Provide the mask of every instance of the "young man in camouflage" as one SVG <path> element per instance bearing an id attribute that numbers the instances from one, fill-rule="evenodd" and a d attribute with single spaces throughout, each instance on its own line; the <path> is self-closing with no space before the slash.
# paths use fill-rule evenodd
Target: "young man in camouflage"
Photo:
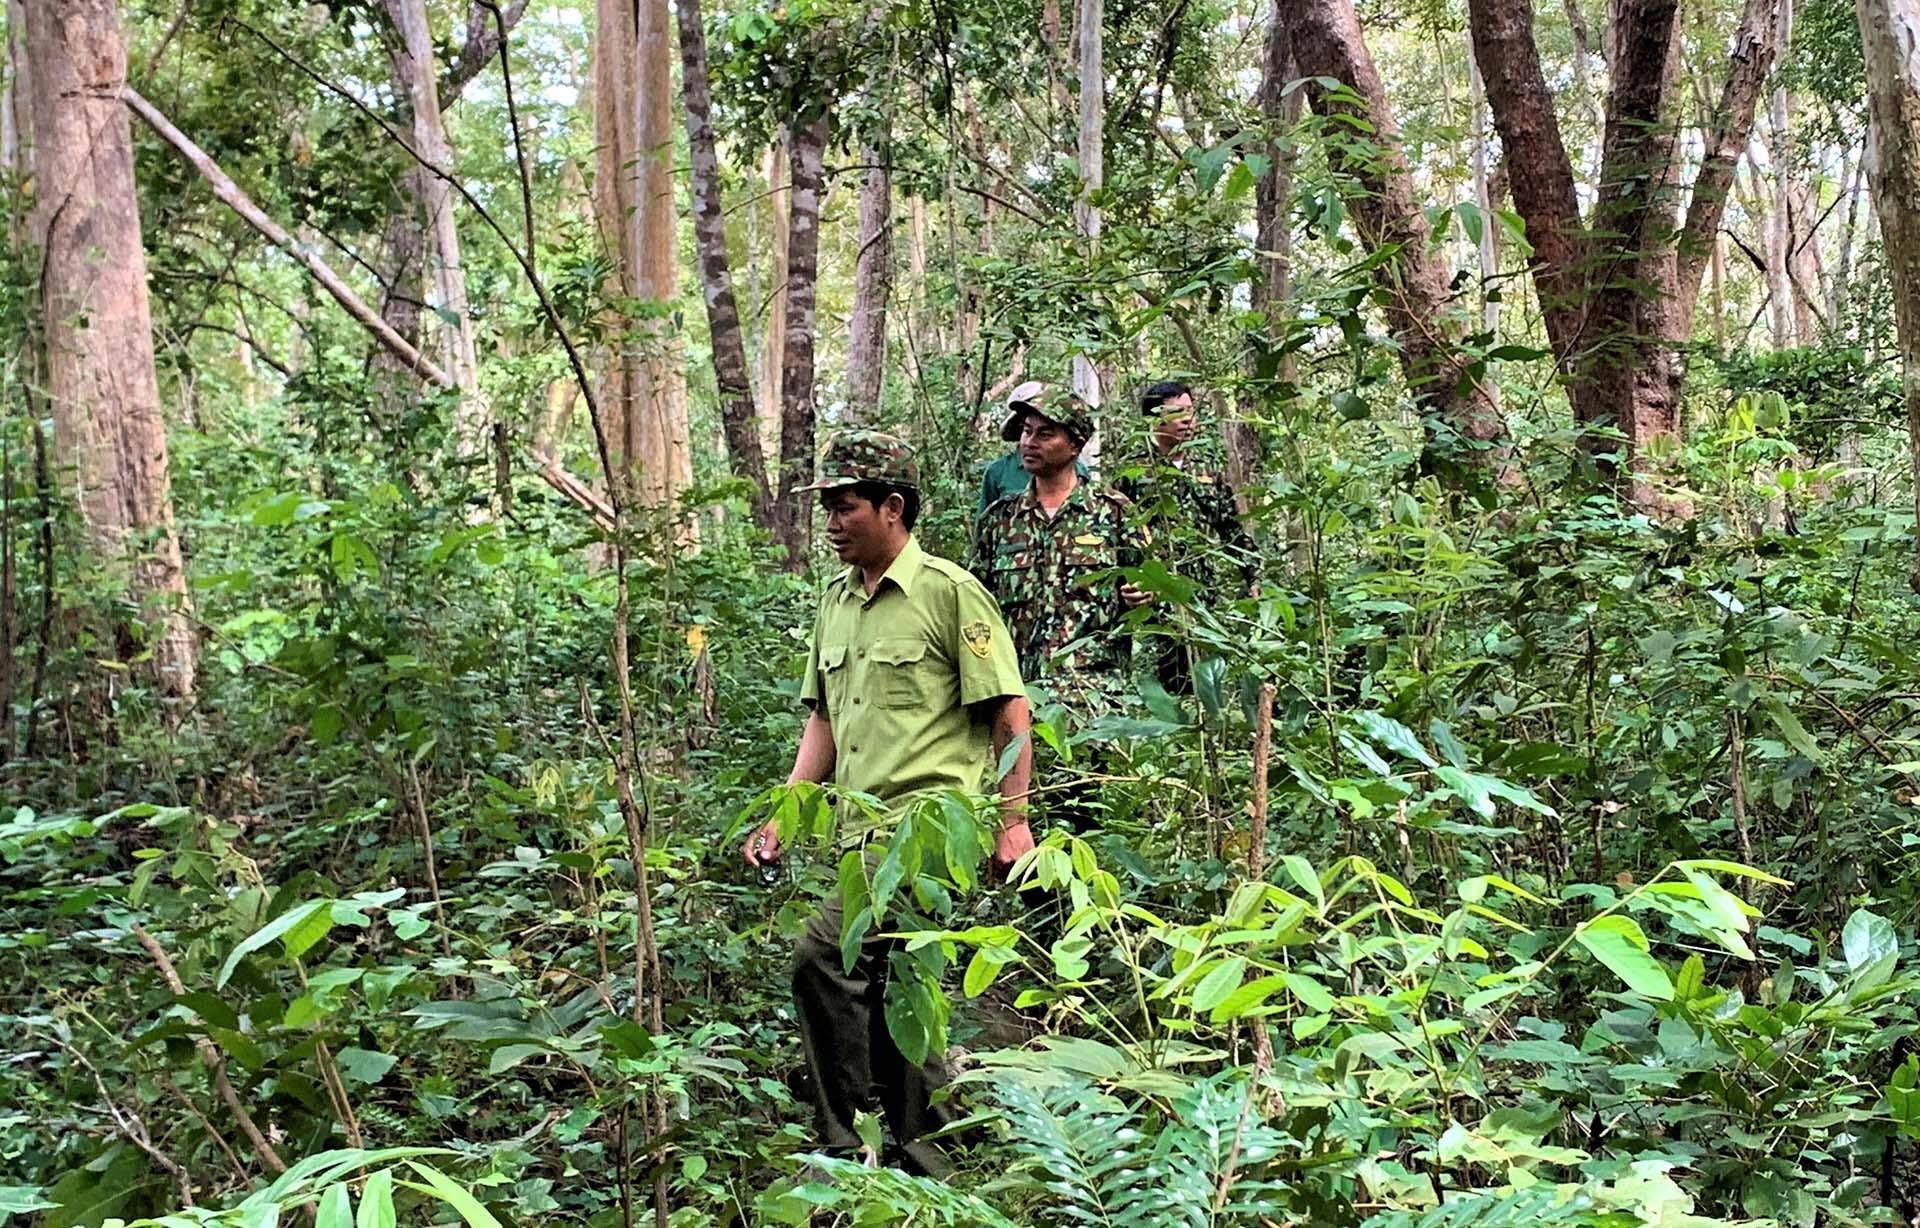
<path id="1" fill-rule="evenodd" d="M 1115 484 L 1135 505 L 1137 517 L 1156 531 L 1157 556 L 1170 571 L 1193 582 L 1207 602 L 1223 602 L 1258 593 L 1260 560 L 1257 546 L 1239 518 L 1234 492 L 1216 458 L 1209 456 L 1198 439 L 1194 395 L 1190 386 L 1175 380 L 1150 385 L 1142 396 L 1141 411 L 1149 420 L 1150 454 L 1144 463 L 1125 467 Z M 1193 689 L 1186 647 L 1175 639 L 1164 639 L 1155 647 L 1156 673 L 1168 690 L 1182 694 Z M 1241 583 L 1235 592 L 1222 589 L 1223 571 L 1230 568 Z"/>
<path id="2" fill-rule="evenodd" d="M 999 603 L 1013 637 L 1024 677 L 1041 681 L 1084 716 L 1115 703 L 1126 688 L 1131 643 L 1119 626 L 1127 610 L 1151 598 L 1114 573 L 1142 563 L 1147 543 L 1124 496 L 1079 479 L 1074 464 L 1096 427 L 1090 408 L 1071 394 L 1055 398 L 1042 386 L 1009 411 L 1001 437 L 1018 445 L 1022 466 L 1032 480 L 1028 490 L 1000 498 L 982 517 L 971 567 Z"/>
<path id="3" fill-rule="evenodd" d="M 1020 449 L 1016 446 L 989 464 L 984 471 L 975 514 L 975 529 L 976 535 L 987 510 L 1005 496 L 1025 493 L 1031 483 L 1031 476 L 1020 464 Z M 1008 414 L 1024 412 L 1030 401 L 1044 397 L 1047 387 L 1038 380 L 1028 380 L 1017 385 L 1007 395 L 1005 409 Z M 1088 467 L 1076 458 L 1074 469 L 1077 477 L 1083 481 L 1090 477 Z"/>
<path id="4" fill-rule="evenodd" d="M 978 792 L 989 768 L 1018 740 L 1015 762 L 999 784 L 1001 825 L 992 861 L 1002 873 L 1034 846 L 1025 811 L 1031 768 L 1027 701 L 1011 641 L 992 600 L 976 579 L 954 563 L 925 554 L 911 534 L 919 510 L 918 469 L 903 441 L 877 431 L 851 430 L 832 436 L 823 454 L 818 481 L 803 490 L 820 490 L 829 542 L 848 569 L 825 586 L 800 695 L 809 710 L 788 782 L 825 782 L 896 805 L 917 793 L 948 789 Z M 796 944 L 793 991 L 825 1148 L 850 1151 L 860 1146 L 854 1120 L 878 1100 L 907 1168 L 935 1175 L 947 1167 L 937 1146 L 922 1137 L 944 1125 L 947 1114 L 930 1096 L 945 1081 L 938 1054 L 917 1066 L 905 1061 L 882 1013 L 889 959 L 896 941 L 878 936 L 893 927 L 875 924 L 849 971 L 843 962 L 841 900 L 828 896 Z M 771 823 L 751 836 L 742 852 L 757 868 L 781 857 L 776 828 Z"/>

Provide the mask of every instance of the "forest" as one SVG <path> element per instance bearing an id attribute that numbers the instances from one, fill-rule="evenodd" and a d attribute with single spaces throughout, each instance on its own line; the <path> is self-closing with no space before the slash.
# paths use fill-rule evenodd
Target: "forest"
<path id="1" fill-rule="evenodd" d="M 1835 1228 L 1920 1222 L 1920 0 L 5 0 L 0 133 L 0 1228 L 777 1225 L 1160 1228 Z M 1076 704 L 1028 674 L 1030 726 L 982 767 L 986 784 L 888 800 L 795 777 L 817 617 L 849 571 L 812 484 L 835 431 L 881 430 L 912 448 L 924 553 L 968 564 L 983 478 L 1030 380 L 1077 396 L 1099 427 L 1080 455 L 1097 494 L 1154 464 L 1149 386 L 1184 382 L 1249 581 L 1221 563 L 1221 532 L 1176 514 L 1104 582 L 1143 595 L 1100 641 L 1126 665 L 1120 694 Z M 829 903 L 828 963 L 877 950 L 872 1046 L 945 1067 L 941 1174 L 902 1164 L 898 1123 L 877 1100 L 824 1139 L 796 1001 L 795 940 Z M 998 864 L 994 790 L 1030 754 L 1033 850 Z M 753 865 L 742 842 L 770 825 L 786 855 Z"/>

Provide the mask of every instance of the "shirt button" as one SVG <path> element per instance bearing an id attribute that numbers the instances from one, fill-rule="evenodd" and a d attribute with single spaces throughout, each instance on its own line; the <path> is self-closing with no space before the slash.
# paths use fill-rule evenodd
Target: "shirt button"
<path id="1" fill-rule="evenodd" d="M 858 696 L 853 698 L 853 703 L 857 705 L 862 702 L 862 698 Z"/>

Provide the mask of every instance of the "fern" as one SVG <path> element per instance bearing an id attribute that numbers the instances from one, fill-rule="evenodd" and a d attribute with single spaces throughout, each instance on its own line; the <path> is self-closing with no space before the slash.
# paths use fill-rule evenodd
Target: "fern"
<path id="1" fill-rule="evenodd" d="M 1631 1228 L 1641 1223 L 1640 1217 L 1630 1212 L 1605 1209 L 1586 1191 L 1540 1186 L 1524 1190 L 1495 1193 L 1477 1193 L 1456 1197 L 1426 1212 L 1393 1211 L 1375 1215 L 1363 1223 L 1362 1228 L 1560 1228 Z"/>
<path id="2" fill-rule="evenodd" d="M 1079 1079 L 1043 1093 L 1012 1079 L 995 1089 L 1011 1128 L 1010 1142 L 1022 1169 L 1038 1178 L 1039 1185 L 1058 1200 L 1047 1222 L 1086 1224 L 1106 1228 L 1153 1228 L 1158 1224 L 1137 1194 L 1150 1183 L 1140 1179 L 1150 1163 L 1135 1113 Z"/>
<path id="3" fill-rule="evenodd" d="M 1020 1228 L 987 1202 L 940 1181 L 911 1175 L 892 1168 L 869 1168 L 857 1162 L 821 1155 L 806 1157 L 818 1171 L 831 1179 L 831 1183 L 811 1182 L 762 1196 L 758 1209 L 773 1223 L 806 1224 L 816 1211 L 850 1211 L 858 1224 L 912 1224 L 926 1228 Z"/>

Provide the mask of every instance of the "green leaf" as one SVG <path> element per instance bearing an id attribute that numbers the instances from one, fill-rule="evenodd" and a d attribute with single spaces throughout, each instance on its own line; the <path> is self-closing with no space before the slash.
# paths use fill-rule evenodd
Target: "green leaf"
<path id="1" fill-rule="evenodd" d="M 336 1060 L 344 1077 L 361 1083 L 376 1084 L 386 1075 L 397 1062 L 397 1056 L 353 1047 L 338 1050 Z"/>
<path id="2" fill-rule="evenodd" d="M 1771 722 L 1790 746 L 1800 754 L 1816 763 L 1821 763 L 1821 754 L 1817 744 L 1794 713 L 1779 698 L 1769 697 L 1761 706 Z"/>
<path id="3" fill-rule="evenodd" d="M 283 937 L 285 952 L 291 958 L 298 958 L 311 949 L 329 933 L 335 922 L 334 914 L 335 906 L 331 904 L 328 908 L 317 909 L 290 928 Z"/>
<path id="4" fill-rule="evenodd" d="M 1898 940 L 1891 924 L 1883 918 L 1866 910 L 1855 910 L 1844 925 L 1842 936 L 1842 950 L 1850 971 L 1863 982 L 1874 984 L 1882 982 L 1890 975 L 1898 956 Z"/>
<path id="5" fill-rule="evenodd" d="M 634 1060 L 644 1059 L 655 1050 L 656 1044 L 651 1034 L 644 1028 L 631 1020 L 623 1020 L 601 1028 L 601 1035 L 605 1043 L 619 1055 Z"/>
<path id="6" fill-rule="evenodd" d="M 355 1228 L 396 1228 L 396 1217 L 392 1199 L 393 1177 L 391 1170 L 381 1169 L 369 1175 L 363 1188 L 355 1222 Z"/>
<path id="7" fill-rule="evenodd" d="M 1353 721 L 1374 741 L 1404 756 L 1415 760 L 1430 768 L 1438 766 L 1435 760 L 1408 727 L 1380 712 L 1362 712 L 1354 714 Z"/>
<path id="8" fill-rule="evenodd" d="M 314 1228 L 352 1228 L 353 1223 L 348 1188 L 343 1182 L 329 1187 L 322 1196 L 317 1210 Z"/>
<path id="9" fill-rule="evenodd" d="M 41 1188 L 36 1186 L 0 1186 L 0 1225 L 4 1224 L 11 1215 L 26 1214 L 53 1208 L 56 1204 L 41 1197 Z"/>
<path id="10" fill-rule="evenodd" d="M 328 925 L 331 925 L 330 912 L 332 901 L 323 899 L 306 902 L 287 911 L 238 944 L 223 965 L 216 979 L 216 988 L 224 987 L 242 958 L 289 933 L 296 927 L 308 922 L 316 914 L 328 914 Z"/>
<path id="11" fill-rule="evenodd" d="M 1284 975 L 1285 983 L 1290 992 L 1311 1010 L 1317 1013 L 1331 1013 L 1335 1004 L 1335 998 L 1320 982 L 1311 977 L 1297 973 L 1289 972 Z"/>
<path id="12" fill-rule="evenodd" d="M 494 1050 L 489 1060 L 488 1069 L 489 1075 L 496 1075 L 504 1073 L 530 1058 L 549 1052 L 548 1045 L 537 1043 L 516 1043 L 502 1046 Z"/>
<path id="13" fill-rule="evenodd" d="M 471 1193 L 437 1169 L 408 1160 L 408 1165 L 428 1182 L 426 1188 L 410 1182 L 404 1184 L 440 1199 L 455 1209 L 471 1228 L 500 1228 L 499 1222 Z"/>
<path id="14" fill-rule="evenodd" d="M 1574 935 L 1578 943 L 1637 993 L 1660 1000 L 1672 1000 L 1674 987 L 1664 967 L 1650 955 L 1650 944 L 1638 924 L 1630 918 L 1615 914 L 1603 916 L 1582 925 Z"/>
<path id="15" fill-rule="evenodd" d="M 1192 1006 L 1196 1012 L 1208 1012 L 1225 1000 L 1231 993 L 1239 988 L 1243 980 L 1246 967 L 1246 959 L 1236 956 L 1219 961 L 1201 980 L 1193 993 Z"/>

